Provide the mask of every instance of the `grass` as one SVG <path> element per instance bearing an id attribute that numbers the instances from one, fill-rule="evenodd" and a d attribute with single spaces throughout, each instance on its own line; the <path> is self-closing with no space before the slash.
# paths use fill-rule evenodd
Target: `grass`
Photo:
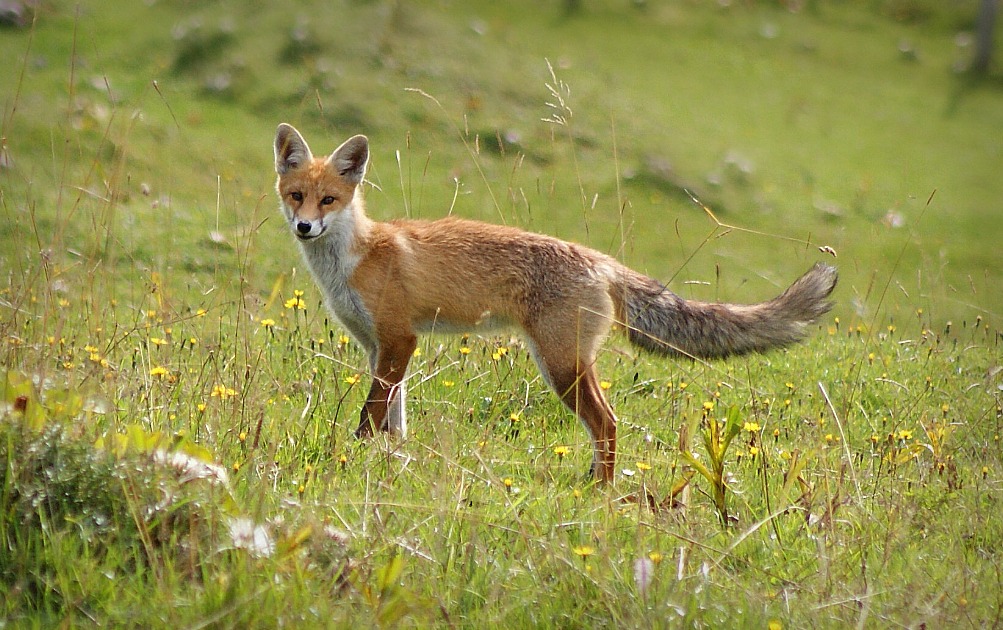
<path id="1" fill-rule="evenodd" d="M 978 626 L 999 624 L 1001 431 L 998 224 L 986 215 L 999 200 L 999 89 L 952 74 L 956 32 L 970 8 L 918 2 L 811 4 L 798 14 L 767 5 L 584 3 L 581 13 L 565 17 L 557 4 L 529 14 L 519 4 L 326 3 L 299 14 L 247 4 L 98 6 L 46 3 L 33 29 L 4 33 L 1 78 L 6 156 L 2 180 L 0 350 L 5 368 L 0 430 L 0 616 L 6 624 L 179 626 L 426 625 Z M 802 347 L 711 364 L 655 359 L 611 339 L 598 366 L 621 421 L 617 483 L 609 489 L 587 483 L 588 438 L 542 383 L 522 342 L 507 336 L 422 338 L 410 380 L 412 433 L 404 443 L 350 438 L 368 383 L 362 353 L 327 316 L 275 212 L 269 146 L 280 119 L 335 145 L 349 133 L 366 132 L 374 143 L 369 204 L 374 217 L 466 215 L 588 242 L 700 299 L 757 300 L 769 296 L 833 247 L 841 273 L 837 308 Z M 689 199 L 687 189 L 711 208 L 718 224 Z"/>

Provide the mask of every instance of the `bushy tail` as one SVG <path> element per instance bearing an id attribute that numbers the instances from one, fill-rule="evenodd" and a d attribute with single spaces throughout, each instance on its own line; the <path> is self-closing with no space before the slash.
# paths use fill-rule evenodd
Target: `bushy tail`
<path id="1" fill-rule="evenodd" d="M 661 354 L 676 354 L 701 358 L 712 358 L 765 350 L 797 342 L 805 336 L 807 326 L 828 311 L 832 305 L 827 299 L 836 285 L 838 271 L 832 266 L 818 263 L 775 299 L 752 305 L 741 305 L 683 300 L 655 280 L 626 269 L 623 276 L 619 304 L 622 316 L 627 321 L 629 340 L 636 345 Z"/>

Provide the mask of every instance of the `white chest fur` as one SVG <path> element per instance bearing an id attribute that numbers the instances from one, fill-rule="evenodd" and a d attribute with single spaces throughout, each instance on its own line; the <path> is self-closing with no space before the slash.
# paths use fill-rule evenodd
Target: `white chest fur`
<path id="1" fill-rule="evenodd" d="M 316 239 L 299 243 L 305 260 L 323 295 L 325 304 L 356 340 L 371 354 L 376 350 L 376 341 L 372 316 L 365 307 L 360 295 L 349 284 L 349 280 L 359 260 L 358 256 L 352 252 L 352 233 L 350 225 L 336 225 L 339 221 L 334 221 L 327 225 L 325 233 Z"/>

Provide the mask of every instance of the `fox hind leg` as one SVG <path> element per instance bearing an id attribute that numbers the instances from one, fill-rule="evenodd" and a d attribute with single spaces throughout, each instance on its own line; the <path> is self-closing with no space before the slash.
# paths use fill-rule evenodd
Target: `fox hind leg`
<path id="1" fill-rule="evenodd" d="M 595 366 L 596 352 L 610 325 L 612 304 L 603 303 L 590 310 L 578 309 L 577 321 L 552 321 L 549 326 L 526 327 L 532 353 L 546 381 L 569 409 L 575 412 L 591 436 L 594 450 L 591 472 L 596 480 L 610 483 L 614 477 L 616 448 L 616 417 L 601 389 Z"/>

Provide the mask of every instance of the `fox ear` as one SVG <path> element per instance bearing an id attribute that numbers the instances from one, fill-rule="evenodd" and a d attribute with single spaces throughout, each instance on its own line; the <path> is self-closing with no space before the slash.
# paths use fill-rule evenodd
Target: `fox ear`
<path id="1" fill-rule="evenodd" d="M 356 135 L 346 141 L 332 153 L 327 162 L 335 171 L 349 182 L 356 185 L 361 182 L 364 177 L 369 157 L 369 148 L 368 139 L 362 135 Z"/>
<path id="2" fill-rule="evenodd" d="M 276 171 L 280 176 L 309 162 L 313 156 L 308 146 L 300 133 L 289 124 L 281 123 L 277 128 L 274 147 Z"/>

